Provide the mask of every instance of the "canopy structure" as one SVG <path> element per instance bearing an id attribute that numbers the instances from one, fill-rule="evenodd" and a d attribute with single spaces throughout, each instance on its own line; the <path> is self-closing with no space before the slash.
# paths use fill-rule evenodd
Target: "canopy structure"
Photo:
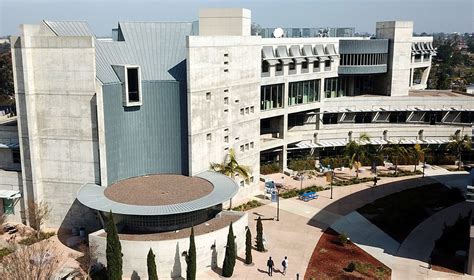
<path id="1" fill-rule="evenodd" d="M 273 47 L 271 46 L 263 46 L 262 50 L 262 54 L 263 60 L 264 60 L 270 65 L 275 65 L 279 63 L 279 61 L 278 59 L 274 57 Z"/>
<path id="2" fill-rule="evenodd" d="M 22 197 L 20 191 L 8 190 L 0 190 L 0 198 L 5 199 L 14 199 Z"/>
<path id="3" fill-rule="evenodd" d="M 283 64 L 288 64 L 293 62 L 293 59 L 288 56 L 288 54 L 286 46 L 278 46 L 276 50 L 277 57 L 281 60 Z"/>
<path id="4" fill-rule="evenodd" d="M 322 61 L 329 60 L 329 58 L 325 53 L 323 47 L 323 45 L 315 45 L 314 50 L 315 53 L 319 60 Z"/>
<path id="5" fill-rule="evenodd" d="M 312 46 L 310 45 L 304 45 L 302 50 L 303 54 L 306 58 L 309 63 L 311 63 L 318 60 L 316 56 L 314 54 L 312 50 Z"/>
<path id="6" fill-rule="evenodd" d="M 372 139 L 369 141 L 362 141 L 361 144 L 364 145 L 377 145 L 400 144 L 408 145 L 423 144 L 445 144 L 451 142 L 447 139 L 426 139 L 422 140 L 416 139 L 406 139 L 394 140 Z M 345 146 L 349 142 L 346 140 L 326 140 L 315 143 L 308 141 L 302 141 L 296 144 L 296 147 L 303 149 L 308 148 L 317 148 L 338 147 Z"/>
<path id="7" fill-rule="evenodd" d="M 339 57 L 339 56 L 336 52 L 334 44 L 328 44 L 327 46 L 326 44 L 325 51 L 326 49 L 326 54 L 330 56 L 331 61 L 334 61 L 334 59 Z"/>
<path id="8" fill-rule="evenodd" d="M 234 180 L 222 174 L 210 171 L 206 171 L 195 176 L 208 181 L 212 184 L 213 189 L 209 194 L 194 200 L 179 203 L 163 205 L 135 205 L 122 203 L 109 199 L 104 193 L 106 187 L 101 186 L 89 183 L 82 186 L 78 192 L 77 199 L 84 205 L 92 209 L 106 212 L 111 211 L 116 214 L 144 216 L 153 216 L 179 214 L 188 213 L 212 207 L 230 199 L 238 192 L 238 185 Z"/>

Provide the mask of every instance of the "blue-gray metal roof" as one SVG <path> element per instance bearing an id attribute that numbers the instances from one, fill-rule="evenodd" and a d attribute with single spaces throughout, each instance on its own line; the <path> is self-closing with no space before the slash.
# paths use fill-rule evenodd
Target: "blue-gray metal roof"
<path id="1" fill-rule="evenodd" d="M 339 54 L 360 54 L 381 53 L 388 53 L 388 39 L 378 39 L 356 40 L 351 40 L 341 39 L 339 42 Z"/>
<path id="2" fill-rule="evenodd" d="M 142 80 L 171 80 L 186 81 L 186 69 L 185 65 L 186 51 L 186 35 L 194 35 L 195 29 L 192 22 L 119 22 L 118 27 L 119 37 L 119 41 L 96 39 L 96 61 L 97 77 L 103 84 L 116 83 L 120 82 L 111 65 L 123 64 L 138 65 L 141 67 Z M 74 21 L 45 21 L 45 24 L 55 33 L 59 36 L 95 36 L 86 22 Z"/>
<path id="3" fill-rule="evenodd" d="M 77 199 L 84 205 L 92 209 L 106 212 L 111 211 L 116 214 L 128 215 L 149 216 L 165 215 L 185 213 L 205 209 L 219 204 L 230 199 L 235 196 L 239 188 L 236 182 L 232 179 L 222 174 L 210 171 L 206 171 L 195 176 L 209 181 L 213 186 L 212 192 L 201 198 L 191 201 L 176 204 L 147 206 L 139 205 L 133 205 L 121 203 L 111 200 L 104 195 L 105 187 L 90 183 L 82 186 L 77 195 Z"/>

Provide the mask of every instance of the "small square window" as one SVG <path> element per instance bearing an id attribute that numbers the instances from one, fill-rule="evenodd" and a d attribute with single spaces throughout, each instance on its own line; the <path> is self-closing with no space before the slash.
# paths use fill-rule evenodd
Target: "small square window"
<path id="1" fill-rule="evenodd" d="M 240 115 L 244 115 L 244 108 L 241 108 L 240 111 Z"/>
<path id="2" fill-rule="evenodd" d="M 224 97 L 224 104 L 228 105 L 229 103 L 229 98 L 228 97 Z"/>
<path id="3" fill-rule="evenodd" d="M 245 114 L 249 114 L 249 107 L 246 107 L 245 110 Z"/>
<path id="4" fill-rule="evenodd" d="M 229 90 L 228 89 L 224 89 L 224 91 L 226 94 Z"/>
<path id="5" fill-rule="evenodd" d="M 253 149 L 254 147 L 254 142 L 250 142 L 250 148 Z"/>
<path id="6" fill-rule="evenodd" d="M 228 61 L 224 61 L 224 65 L 228 65 L 230 63 Z"/>
<path id="7" fill-rule="evenodd" d="M 228 109 L 224 109 L 224 112 L 227 113 L 228 111 Z"/>
<path id="8" fill-rule="evenodd" d="M 229 142 L 229 137 L 228 136 L 224 136 L 224 142 L 227 143 Z"/>
<path id="9" fill-rule="evenodd" d="M 233 102 L 238 103 L 239 103 L 239 100 L 237 99 Z"/>
<path id="10" fill-rule="evenodd" d="M 228 57 L 230 55 L 228 53 L 224 53 L 224 57 Z"/>
<path id="11" fill-rule="evenodd" d="M 240 145 L 240 151 L 243 152 L 244 152 L 244 148 L 245 150 L 244 145 Z"/>
<path id="12" fill-rule="evenodd" d="M 249 180 L 252 184 L 254 182 L 254 178 L 252 175 Z"/>
<path id="13" fill-rule="evenodd" d="M 206 92 L 206 100 L 211 100 L 211 92 Z"/>
<path id="14" fill-rule="evenodd" d="M 251 106 L 250 108 L 250 112 L 253 113 L 254 113 L 254 106 Z"/>
<path id="15" fill-rule="evenodd" d="M 240 182 L 240 187 L 244 187 L 245 182 L 243 181 Z"/>
<path id="16" fill-rule="evenodd" d="M 224 151 L 228 151 L 229 149 L 229 147 L 225 147 L 224 150 Z"/>
<path id="17" fill-rule="evenodd" d="M 302 69 L 307 69 L 308 67 L 308 62 L 304 61 L 306 62 L 302 62 Z"/>
<path id="18" fill-rule="evenodd" d="M 14 203 L 13 199 L 9 199 L 3 198 L 3 213 L 6 215 L 13 215 L 14 213 Z"/>
<path id="19" fill-rule="evenodd" d="M 326 60 L 325 63 L 325 67 L 331 67 L 331 61 L 330 60 Z"/>
<path id="20" fill-rule="evenodd" d="M 293 62 L 289 63 L 289 70 L 295 70 L 295 64 L 296 63 Z"/>
<path id="21" fill-rule="evenodd" d="M 319 68 L 320 66 L 320 61 L 317 60 L 313 62 L 313 67 L 315 68 Z"/>
<path id="22" fill-rule="evenodd" d="M 230 129 L 226 128 L 225 127 L 224 132 L 228 132 L 229 130 Z"/>
<path id="23" fill-rule="evenodd" d="M 206 140 L 209 141 L 211 141 L 212 137 L 211 133 L 208 133 L 206 136 Z"/>
<path id="24" fill-rule="evenodd" d="M 249 144 L 247 144 L 249 143 L 245 144 L 245 150 L 249 150 Z"/>
<path id="25" fill-rule="evenodd" d="M 239 137 L 235 137 L 235 141 L 238 141 L 240 138 Z"/>
<path id="26" fill-rule="evenodd" d="M 224 69 L 224 72 L 229 72 L 229 70 L 228 69 Z"/>

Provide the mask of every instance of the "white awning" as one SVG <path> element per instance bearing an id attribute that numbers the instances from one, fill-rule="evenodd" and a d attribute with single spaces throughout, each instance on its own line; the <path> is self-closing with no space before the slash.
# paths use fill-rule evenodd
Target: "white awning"
<path id="1" fill-rule="evenodd" d="M 339 57 L 339 56 L 336 52 L 334 44 L 328 44 L 327 46 L 326 44 L 325 51 L 326 49 L 326 54 L 332 59 L 330 60 L 334 60 L 334 59 Z"/>
<path id="2" fill-rule="evenodd" d="M 7 190 L 0 190 L 0 198 L 7 199 L 14 199 L 22 197 L 19 191 Z"/>
<path id="3" fill-rule="evenodd" d="M 321 62 L 322 61 L 329 60 L 329 57 L 325 55 L 322 45 L 315 45 L 314 50 L 315 54 Z"/>
<path id="4" fill-rule="evenodd" d="M 290 56 L 294 59 L 296 63 L 300 63 L 306 61 L 306 58 L 302 57 L 300 50 L 300 47 L 297 45 L 292 45 L 290 48 Z"/>
<path id="5" fill-rule="evenodd" d="M 291 58 L 289 58 L 286 46 L 278 46 L 276 50 L 276 52 L 277 58 L 281 60 L 283 64 L 288 64 L 293 62 L 293 59 Z"/>
<path id="6" fill-rule="evenodd" d="M 314 55 L 312 50 L 312 46 L 310 45 L 304 45 L 302 50 L 303 54 L 310 63 L 315 61 L 318 60 Z"/>
<path id="7" fill-rule="evenodd" d="M 264 60 L 271 65 L 275 65 L 279 63 L 279 61 L 278 59 L 274 57 L 273 48 L 274 47 L 268 46 L 263 46 L 262 51 L 262 55 Z"/>
<path id="8" fill-rule="evenodd" d="M 412 43 L 411 50 L 412 50 L 412 54 L 420 54 L 420 53 L 416 48 L 415 43 Z"/>

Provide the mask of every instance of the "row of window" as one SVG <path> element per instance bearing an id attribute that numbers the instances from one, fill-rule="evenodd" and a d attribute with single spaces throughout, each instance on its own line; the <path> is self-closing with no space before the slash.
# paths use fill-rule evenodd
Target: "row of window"
<path id="1" fill-rule="evenodd" d="M 250 107 L 241 108 L 240 111 L 240 115 L 246 115 L 244 114 L 254 113 L 255 109 L 254 111 L 254 106 L 250 106 Z"/>
<path id="2" fill-rule="evenodd" d="M 249 185 L 250 184 L 254 182 L 254 177 L 252 176 L 250 177 L 248 178 L 250 179 L 240 181 L 239 185 L 241 186 L 239 187 L 244 187 L 245 184 Z"/>
<path id="3" fill-rule="evenodd" d="M 270 65 L 267 61 L 262 61 L 262 67 L 261 69 L 262 73 L 268 73 Z M 313 62 L 313 71 L 315 72 L 319 72 L 320 70 L 320 62 L 321 61 L 317 60 Z M 331 69 L 331 60 L 326 60 L 325 59 L 324 64 L 325 71 L 330 71 Z M 275 65 L 275 69 L 277 73 L 283 71 L 283 65 L 285 65 L 281 62 Z M 288 66 L 290 71 L 294 71 L 296 68 L 296 62 L 292 62 L 288 64 Z M 303 70 L 308 69 L 309 62 L 305 61 L 301 63 L 301 69 Z M 296 74 L 291 72 L 290 72 L 289 74 Z"/>
<path id="4" fill-rule="evenodd" d="M 243 152 L 247 151 L 251 149 L 254 149 L 254 142 L 250 142 L 242 145 L 240 145 L 240 151 Z"/>
<path id="5" fill-rule="evenodd" d="M 320 79 L 315 79 L 317 80 L 313 80 L 294 82 L 290 82 L 288 86 L 289 93 L 288 94 L 288 104 L 289 106 L 308 103 L 320 101 L 319 89 L 320 87 Z M 261 88 L 261 110 L 266 110 L 278 108 L 283 108 L 284 84 L 278 84 L 263 86 Z"/>
<path id="6" fill-rule="evenodd" d="M 371 54 L 341 54 L 340 59 L 340 65 L 343 66 L 370 65 L 380 65 L 387 64 L 387 54 L 385 53 L 375 53 Z"/>

